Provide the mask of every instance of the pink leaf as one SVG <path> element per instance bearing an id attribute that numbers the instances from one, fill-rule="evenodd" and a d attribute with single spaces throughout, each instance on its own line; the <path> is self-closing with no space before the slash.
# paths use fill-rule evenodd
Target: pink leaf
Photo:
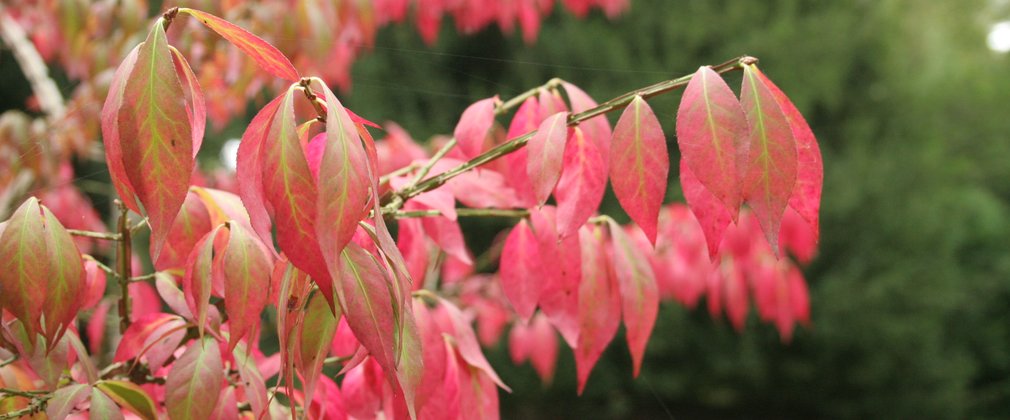
<path id="1" fill-rule="evenodd" d="M 732 221 L 732 214 L 726 209 L 724 204 L 720 201 L 700 183 L 682 159 L 680 166 L 680 181 L 686 201 L 704 233 L 707 242 L 710 259 L 714 260 L 718 254 L 724 233 Z"/>
<path id="2" fill-rule="evenodd" d="M 536 239 L 527 221 L 523 218 L 509 234 L 502 249 L 500 267 L 500 278 L 503 291 L 519 316 L 527 321 L 533 314 L 540 296 L 543 282 L 543 271 L 541 267 L 539 249 Z"/>
<path id="3" fill-rule="evenodd" d="M 319 174 L 315 232 L 320 248 L 329 268 L 330 276 L 337 277 L 340 253 L 351 239 L 363 215 L 368 198 L 368 162 L 361 141 L 350 117 L 335 95 L 320 81 L 327 105 L 327 115 L 325 144 L 320 165 Z M 328 300 L 333 307 L 332 296 Z M 325 293 L 329 290 L 321 288 Z"/>
<path id="4" fill-rule="evenodd" d="M 602 156 L 610 156 L 611 140 L 612 134 L 610 124 L 605 115 L 601 115 L 584 121 L 579 124 L 582 129 L 586 138 L 595 143 L 600 151 Z M 577 114 L 596 107 L 597 103 L 587 94 L 583 90 L 572 84 L 567 82 L 561 82 L 568 96 L 572 113 Z M 604 165 L 610 164 L 609 159 L 604 159 Z"/>
<path id="5" fill-rule="evenodd" d="M 475 334 L 470 324 L 459 309 L 447 300 L 440 298 L 437 315 L 442 329 L 448 334 L 454 338 L 454 343 L 462 359 L 469 365 L 487 375 L 490 380 L 506 391 L 511 392 L 510 388 L 503 383 L 482 353 Z"/>
<path id="6" fill-rule="evenodd" d="M 565 146 L 568 132 L 567 123 L 567 113 L 559 112 L 545 119 L 534 136 L 529 141 L 527 148 L 528 152 L 527 173 L 534 192 L 534 196 L 538 205 L 544 204 L 560 178 L 566 150 Z"/>
<path id="7" fill-rule="evenodd" d="M 200 86 L 199 81 L 186 59 L 176 48 L 170 46 L 169 48 L 172 54 L 176 72 L 186 90 L 189 94 L 187 112 L 192 130 L 193 156 L 195 159 L 202 144 L 205 130 L 207 109 L 204 96 Z"/>
<path id="8" fill-rule="evenodd" d="M 165 402 L 169 417 L 173 419 L 202 419 L 209 418 L 215 407 L 219 398 L 221 386 L 225 379 L 224 370 L 219 347 L 215 340 L 207 338 L 195 341 L 174 364 L 168 375 L 165 386 L 166 391 Z"/>
<path id="9" fill-rule="evenodd" d="M 539 302 L 540 308 L 572 348 L 577 347 L 579 334 L 578 307 L 578 291 L 581 280 L 581 259 L 578 235 L 572 235 L 560 240 L 556 228 L 556 212 L 552 206 L 545 206 L 537 210 L 531 210 L 531 223 L 537 239 L 539 250 L 539 260 L 543 269 L 543 288 Z"/>
<path id="10" fill-rule="evenodd" d="M 594 143 L 585 138 L 580 128 L 576 127 L 573 131 L 564 152 L 564 170 L 555 190 L 555 197 L 558 203 L 557 214 L 557 230 L 560 237 L 565 238 L 575 234 L 578 230 L 597 210 L 602 200 L 606 187 L 606 166 L 604 157 Z"/>
<path id="11" fill-rule="evenodd" d="M 778 238 L 781 219 L 796 184 L 797 168 L 797 148 L 792 129 L 766 79 L 754 65 L 747 65 L 744 70 L 744 80 L 741 92 L 741 103 L 746 113 L 749 126 L 748 147 L 738 147 L 738 156 L 746 156 L 742 169 L 738 166 L 739 173 L 744 174 L 740 184 L 745 200 L 754 212 L 769 243 L 777 255 L 779 251 Z"/>
<path id="12" fill-rule="evenodd" d="M 633 361 L 633 375 L 637 377 L 640 371 L 643 355 L 657 317 L 659 300 L 657 287 L 654 275 L 644 256 L 640 253 L 620 226 L 610 220 L 609 224 L 611 237 L 613 269 L 620 289 L 622 301 L 622 317 L 626 331 L 626 337 Z"/>
<path id="13" fill-rule="evenodd" d="M 220 257 L 221 261 L 220 267 L 223 271 L 225 296 L 225 310 L 228 316 L 230 331 L 228 351 L 232 350 L 241 338 L 251 334 L 256 330 L 260 322 L 260 314 L 266 305 L 269 295 L 263 291 L 269 290 L 272 265 L 269 256 L 254 234 L 238 223 L 228 223 L 230 235 L 227 246 Z"/>
<path id="14" fill-rule="evenodd" d="M 245 208 L 248 212 L 251 224 L 260 239 L 269 244 L 273 243 L 270 218 L 267 211 L 262 179 L 261 160 L 261 153 L 262 145 L 269 131 L 269 127 L 284 96 L 284 94 L 274 99 L 260 110 L 252 120 L 243 134 L 239 147 L 237 155 L 236 177 L 239 195 Z"/>
<path id="15" fill-rule="evenodd" d="M 496 94 L 494 97 L 483 99 L 472 104 L 464 111 L 454 131 L 454 136 L 458 143 L 465 157 L 470 158 L 477 156 L 484 151 L 486 138 L 494 122 L 494 113 L 496 104 L 499 100 Z"/>
<path id="16" fill-rule="evenodd" d="M 101 116 L 102 135 L 105 148 L 106 161 L 108 166 L 111 180 L 119 196 L 127 207 L 136 212 L 140 213 L 140 208 L 136 201 L 136 192 L 127 175 L 123 161 L 123 152 L 119 127 L 119 112 L 123 105 L 125 88 L 136 63 L 141 44 L 131 50 L 116 70 L 109 87 L 109 93 L 103 106 Z"/>
<path id="17" fill-rule="evenodd" d="M 634 222 L 640 226 L 651 243 L 655 244 L 656 240 L 659 209 L 662 204 L 666 190 L 669 162 L 665 136 L 659 123 L 650 107 L 640 96 L 636 96 L 623 113 L 614 130 L 610 160 L 610 177 L 614 192 L 619 202 Z"/>
<path id="18" fill-rule="evenodd" d="M 580 330 L 578 344 L 574 349 L 579 386 L 578 391 L 581 396 L 591 371 L 603 352 L 615 335 L 620 324 L 621 296 L 616 280 L 611 274 L 602 236 L 602 230 L 597 227 L 584 227 L 579 233 L 582 262 L 582 278 L 579 290 L 579 324 Z"/>
<path id="19" fill-rule="evenodd" d="M 741 193 L 738 187 L 738 176 L 736 143 L 747 136 L 747 120 L 739 101 L 733 92 L 718 74 L 709 67 L 703 66 L 694 74 L 685 91 L 677 114 L 677 138 L 683 160 L 702 185 L 723 203 L 735 220 L 742 200 Z"/>

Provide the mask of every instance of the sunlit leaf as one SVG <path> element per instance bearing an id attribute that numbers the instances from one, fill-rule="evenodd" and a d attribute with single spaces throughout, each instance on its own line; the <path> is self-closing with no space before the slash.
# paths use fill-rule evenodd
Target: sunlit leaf
<path id="1" fill-rule="evenodd" d="M 259 37 L 238 26 L 218 17 L 202 11 L 182 7 L 178 12 L 190 14 L 206 26 L 214 31 L 227 40 L 253 59 L 262 68 L 273 75 L 293 82 L 298 81 L 300 77 L 298 72 L 286 57 L 274 47 Z"/>
<path id="2" fill-rule="evenodd" d="M 472 104 L 464 111 L 454 130 L 454 136 L 458 143 L 465 157 L 470 158 L 477 156 L 484 151 L 486 138 L 488 133 L 494 122 L 494 109 L 499 97 L 495 96 L 494 97 L 483 99 Z"/>

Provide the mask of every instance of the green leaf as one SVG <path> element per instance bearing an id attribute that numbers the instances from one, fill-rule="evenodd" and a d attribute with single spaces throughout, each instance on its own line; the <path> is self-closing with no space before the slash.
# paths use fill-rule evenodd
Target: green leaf
<path id="1" fill-rule="evenodd" d="M 146 420 L 153 420 L 157 419 L 157 411 L 154 403 L 151 397 L 141 388 L 137 385 L 129 382 L 117 380 L 103 380 L 94 385 L 101 390 L 121 407 L 126 409 Z"/>

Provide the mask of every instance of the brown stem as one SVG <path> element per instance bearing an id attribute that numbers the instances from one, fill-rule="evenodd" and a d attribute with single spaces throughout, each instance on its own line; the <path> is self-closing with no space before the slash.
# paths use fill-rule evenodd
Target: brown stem
<path id="1" fill-rule="evenodd" d="M 118 223 L 118 227 L 120 238 L 117 251 L 117 261 L 119 273 L 119 282 L 121 294 L 119 301 L 118 308 L 120 319 L 120 331 L 123 332 L 130 326 L 130 309 L 131 304 L 128 287 L 132 276 L 132 248 L 131 231 L 128 216 L 128 210 L 122 201 L 115 200 L 120 212 Z"/>
<path id="2" fill-rule="evenodd" d="M 177 15 L 179 11 L 179 7 L 172 7 L 165 12 L 162 16 L 162 21 L 165 31 L 167 31 Z"/>

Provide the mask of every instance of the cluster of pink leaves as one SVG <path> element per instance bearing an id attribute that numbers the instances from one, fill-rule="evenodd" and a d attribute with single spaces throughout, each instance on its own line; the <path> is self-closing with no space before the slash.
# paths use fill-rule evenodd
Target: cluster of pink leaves
<path id="1" fill-rule="evenodd" d="M 116 189 L 129 209 L 148 217 L 155 285 L 131 284 L 135 322 L 124 332 L 114 356 L 130 377 L 139 364 L 159 381 L 116 379 L 115 370 L 99 376 L 71 324 L 80 310 L 98 305 L 87 327 L 93 351 L 100 351 L 110 300 L 101 301 L 106 279 L 94 260 L 85 261 L 64 227 L 47 208 L 31 198 L 0 228 L 0 254 L 7 269 L 0 280 L 0 305 L 8 314 L 1 335 L 5 348 L 26 358 L 8 368 L 18 375 L 37 375 L 53 393 L 48 410 L 57 417 L 82 410 L 117 417 L 122 409 L 148 419 L 166 411 L 170 418 L 238 418 L 240 401 L 255 416 L 281 416 L 295 404 L 315 418 L 372 417 L 472 418 L 497 416 L 497 387 L 507 389 L 482 354 L 478 342 L 493 343 L 513 319 L 510 346 L 516 363 L 530 358 L 543 378 L 550 379 L 557 352 L 555 329 L 575 352 L 580 393 L 592 368 L 623 322 L 637 377 L 662 298 L 671 297 L 693 307 L 704 292 L 714 316 L 724 309 L 736 328 L 742 328 L 751 291 L 762 319 L 775 322 L 786 341 L 795 323 L 809 320 L 805 283 L 795 265 L 778 257 L 779 243 L 803 262 L 815 252 L 821 168 L 815 140 L 794 107 L 752 64 L 746 64 L 743 93 L 739 101 L 711 69 L 701 68 L 688 86 L 678 117 L 682 183 L 693 217 L 682 205 L 663 209 L 669 165 L 665 134 L 644 98 L 634 95 L 613 130 L 603 115 L 573 124 L 573 115 L 598 105 L 580 88 L 561 82 L 564 93 L 546 88 L 523 101 L 506 130 L 494 121 L 502 106 L 496 96 L 476 102 L 463 113 L 453 135 L 457 146 L 429 169 L 434 177 L 511 139 L 529 137 L 528 146 L 407 199 L 403 211 L 435 211 L 422 218 L 400 218 L 397 242 L 386 227 L 379 195 L 417 185 L 410 170 L 380 185 L 379 176 L 406 166 L 423 167 L 432 159 L 404 130 L 390 124 L 387 138 L 375 143 L 366 126 L 375 125 L 345 109 L 321 79 L 303 78 L 282 53 L 251 33 L 203 11 L 179 9 L 228 40 L 270 74 L 294 83 L 257 114 L 246 130 L 239 152 L 236 193 L 192 186 L 207 113 L 201 85 L 184 57 L 170 44 L 161 19 L 116 71 L 102 115 L 107 160 Z M 459 229 L 456 201 L 472 209 L 525 209 L 526 214 L 502 241 L 498 275 L 475 274 L 477 264 Z M 281 352 L 267 357 L 258 350 L 261 313 L 273 304 Z M 609 181 L 619 202 L 638 227 L 622 227 L 606 216 L 595 216 Z M 340 385 L 321 372 L 329 356 L 342 363 Z M 731 177 L 713 179 L 707 165 L 731 165 Z M 55 389 L 66 367 L 71 367 L 71 383 Z M 275 393 L 267 393 L 266 379 L 278 377 Z M 458 305 L 423 288 L 458 297 Z M 275 394 L 286 395 L 289 407 L 279 404 Z M 696 178 L 687 166 L 701 161 Z M 754 213 L 738 211 L 744 201 Z"/>

